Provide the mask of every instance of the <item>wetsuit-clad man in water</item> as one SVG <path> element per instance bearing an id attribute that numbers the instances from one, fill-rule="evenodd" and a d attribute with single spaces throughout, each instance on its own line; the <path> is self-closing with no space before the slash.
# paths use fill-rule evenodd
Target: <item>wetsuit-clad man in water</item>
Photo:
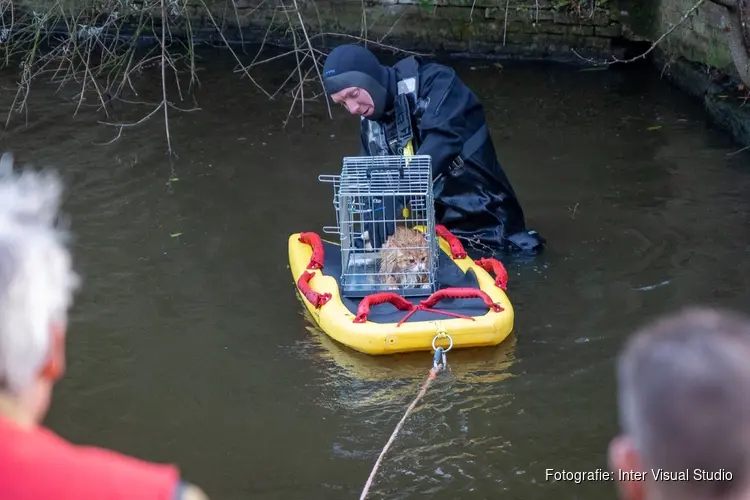
<path id="1" fill-rule="evenodd" d="M 381 65 L 375 55 L 366 48 L 356 45 L 341 45 L 332 51 L 325 62 L 323 75 L 326 92 L 334 102 L 343 105 L 350 113 L 361 117 L 361 133 L 362 156 L 399 155 L 404 145 L 397 131 L 397 113 L 410 117 L 414 154 L 431 155 L 433 172 L 436 222 L 476 247 L 489 246 L 493 251 L 508 250 L 536 254 L 544 247 L 545 241 L 537 232 L 526 228 L 523 211 L 512 187 L 496 157 L 494 146 L 488 130 L 482 105 L 476 95 L 462 82 L 451 68 L 410 56 L 391 67 Z"/>

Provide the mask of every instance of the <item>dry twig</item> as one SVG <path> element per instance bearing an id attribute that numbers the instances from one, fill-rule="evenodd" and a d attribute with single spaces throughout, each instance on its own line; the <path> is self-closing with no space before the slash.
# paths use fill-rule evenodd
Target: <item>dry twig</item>
<path id="1" fill-rule="evenodd" d="M 678 27 L 688 20 L 699 7 L 704 4 L 707 0 L 698 0 L 698 2 L 691 7 L 672 27 L 661 35 L 657 40 L 653 42 L 647 50 L 640 54 L 632 58 L 623 60 L 612 55 L 612 60 L 607 60 L 599 62 L 596 61 L 592 58 L 586 58 L 580 55 L 575 49 L 571 49 L 575 55 L 585 61 L 595 65 L 600 65 L 625 64 L 634 62 L 638 60 L 644 59 L 668 36 Z"/>

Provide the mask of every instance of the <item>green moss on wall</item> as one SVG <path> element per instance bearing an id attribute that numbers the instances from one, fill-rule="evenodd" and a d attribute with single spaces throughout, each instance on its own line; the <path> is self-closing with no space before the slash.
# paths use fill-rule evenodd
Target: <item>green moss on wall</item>
<path id="1" fill-rule="evenodd" d="M 726 43 L 715 42 L 710 44 L 709 44 L 705 53 L 705 62 L 713 67 L 724 68 L 732 67 L 734 63 Z"/>

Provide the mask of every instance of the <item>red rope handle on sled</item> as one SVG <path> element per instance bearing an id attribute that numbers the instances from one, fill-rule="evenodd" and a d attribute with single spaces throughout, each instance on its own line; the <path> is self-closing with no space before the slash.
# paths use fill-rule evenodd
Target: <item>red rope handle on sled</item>
<path id="1" fill-rule="evenodd" d="M 315 275 L 313 272 L 305 271 L 299 278 L 297 282 L 297 287 L 303 294 L 307 300 L 317 308 L 319 308 L 329 301 L 332 297 L 331 293 L 318 293 L 311 289 L 309 282 Z"/>
<path id="2" fill-rule="evenodd" d="M 505 309 L 498 304 L 494 303 L 490 297 L 483 291 L 471 288 L 451 288 L 439 290 L 426 299 L 415 305 L 403 297 L 393 292 L 381 292 L 364 297 L 358 307 L 357 315 L 353 321 L 357 323 L 365 323 L 372 306 L 386 303 L 390 303 L 400 310 L 408 311 L 405 317 L 397 323 L 399 327 L 418 311 L 425 311 L 475 321 L 473 317 L 457 313 L 432 309 L 439 301 L 448 298 L 480 298 L 493 312 L 500 312 Z"/>
<path id="3" fill-rule="evenodd" d="M 420 304 L 426 308 L 432 308 L 440 301 L 447 298 L 459 299 L 464 298 L 478 298 L 482 300 L 486 306 L 490 308 L 495 312 L 500 312 L 504 310 L 503 307 L 496 303 L 494 303 L 487 293 L 481 290 L 473 288 L 449 288 L 436 291 L 436 292 L 426 299 L 421 301 Z"/>
<path id="4" fill-rule="evenodd" d="M 500 312 L 505 309 L 498 304 L 494 303 L 490 297 L 484 292 L 480 290 L 472 288 L 449 288 L 436 291 L 426 299 L 422 300 L 419 305 L 415 306 L 398 324 L 399 326 L 408 320 L 408 318 L 418 311 L 424 311 L 475 321 L 474 317 L 458 313 L 433 309 L 433 306 L 443 299 L 450 298 L 480 298 L 489 308 L 495 312 Z"/>
<path id="5" fill-rule="evenodd" d="M 403 297 L 393 292 L 381 292 L 366 296 L 361 301 L 358 307 L 357 314 L 354 320 L 355 323 L 363 323 L 367 321 L 367 317 L 370 311 L 371 306 L 387 303 L 391 304 L 400 310 L 410 311 L 414 308 L 413 304 Z"/>
<path id="6" fill-rule="evenodd" d="M 463 246 L 459 240 L 443 225 L 436 225 L 435 228 L 436 234 L 446 240 L 449 244 L 452 256 L 455 259 L 464 259 L 467 255 Z"/>
<path id="7" fill-rule="evenodd" d="M 300 234 L 299 241 L 307 244 L 312 247 L 312 254 L 309 262 L 306 269 L 322 269 L 324 262 L 324 252 L 321 239 L 317 233 L 311 232 L 302 232 Z"/>
<path id="8" fill-rule="evenodd" d="M 494 274 L 495 278 L 495 285 L 503 290 L 507 290 L 508 274 L 502 263 L 494 258 L 486 258 L 482 257 L 481 259 L 473 261 L 489 273 Z"/>

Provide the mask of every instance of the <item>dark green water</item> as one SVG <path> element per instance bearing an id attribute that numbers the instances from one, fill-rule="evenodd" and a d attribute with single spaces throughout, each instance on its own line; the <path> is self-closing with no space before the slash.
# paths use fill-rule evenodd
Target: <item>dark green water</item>
<path id="1" fill-rule="evenodd" d="M 118 141 L 102 147 L 117 131 L 96 121 L 108 119 L 90 107 L 73 119 L 75 89 L 53 94 L 54 86 L 39 86 L 31 96 L 28 117 L 16 114 L 2 145 L 14 151 L 19 162 L 58 168 L 68 185 L 65 209 L 72 221 L 76 267 L 85 279 L 69 325 L 69 373 L 57 390 L 47 425 L 75 442 L 98 444 L 151 460 L 176 462 L 186 476 L 216 499 L 357 499 L 382 447 L 425 378 L 431 362 L 429 353 L 377 359 L 347 351 L 313 328 L 295 294 L 287 263 L 287 237 L 295 231 L 317 231 L 334 222 L 330 185 L 317 182 L 319 173 L 337 173 L 342 156 L 356 153 L 357 120 L 336 107 L 332 121 L 320 102 L 307 104 L 304 128 L 294 114 L 284 130 L 290 100 L 270 101 L 232 70 L 232 61 L 218 61 L 202 72 L 197 112 L 170 114 L 173 145 L 180 159 L 167 161 L 162 116 L 125 131 Z M 509 263 L 509 294 L 516 311 L 516 333 L 501 348 L 448 353 L 453 370 L 433 385 L 389 452 L 368 498 L 513 499 L 600 499 L 614 496 L 613 483 L 546 482 L 546 468 L 587 471 L 606 467 L 606 445 L 617 429 L 612 361 L 626 335 L 645 320 L 687 304 L 711 304 L 741 308 L 748 302 L 750 174 L 747 155 L 727 155 L 739 148 L 707 125 L 700 105 L 667 86 L 654 73 L 582 72 L 575 68 L 505 64 L 503 69 L 482 62 L 455 64 L 462 77 L 484 100 L 499 156 L 522 201 L 530 224 L 549 240 L 548 251 L 531 263 Z M 138 121 L 151 107 L 119 107 L 117 121 Z M 3 120 L 13 94 L 14 78 L 0 79 Z M 258 74 L 272 91 L 287 77 L 271 68 Z M 158 103 L 158 87 L 143 97 Z"/>

